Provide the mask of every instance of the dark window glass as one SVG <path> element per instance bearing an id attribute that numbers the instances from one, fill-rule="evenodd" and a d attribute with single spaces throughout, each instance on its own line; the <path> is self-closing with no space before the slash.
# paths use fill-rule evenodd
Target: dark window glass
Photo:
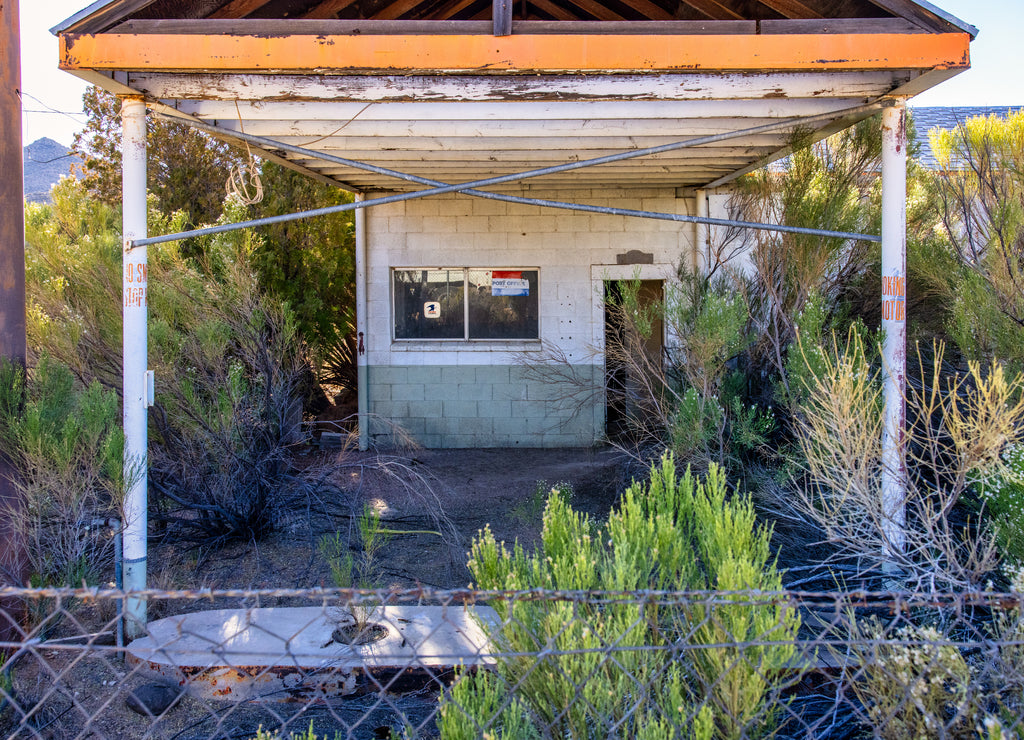
<path id="1" fill-rule="evenodd" d="M 394 270 L 395 335 L 397 339 L 465 339 L 464 286 L 464 269 L 417 269 L 413 270 Z"/>
<path id="2" fill-rule="evenodd" d="M 538 339 L 538 270 L 492 270 L 470 269 L 468 273 L 469 339 Z"/>

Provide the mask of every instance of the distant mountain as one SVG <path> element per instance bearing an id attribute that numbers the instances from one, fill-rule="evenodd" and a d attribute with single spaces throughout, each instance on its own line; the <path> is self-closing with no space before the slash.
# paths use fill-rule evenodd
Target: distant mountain
<path id="1" fill-rule="evenodd" d="M 72 165 L 81 164 L 81 160 L 69 152 L 68 148 L 49 138 L 40 138 L 24 148 L 24 189 L 26 201 L 37 202 L 50 202 L 50 189 L 62 176 L 70 174 Z"/>

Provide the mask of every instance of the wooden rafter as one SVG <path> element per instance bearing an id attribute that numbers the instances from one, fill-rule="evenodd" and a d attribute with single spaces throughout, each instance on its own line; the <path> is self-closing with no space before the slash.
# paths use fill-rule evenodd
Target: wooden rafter
<path id="1" fill-rule="evenodd" d="M 326 0 L 305 13 L 301 18 L 306 19 L 329 19 L 334 18 L 337 13 L 358 1 L 356 0 Z"/>
<path id="2" fill-rule="evenodd" d="M 744 20 L 744 17 L 718 0 L 682 0 L 689 6 L 713 20 Z"/>
<path id="3" fill-rule="evenodd" d="M 594 16 L 598 20 L 625 20 L 622 16 L 601 4 L 595 0 L 568 0 L 571 4 Z"/>
<path id="4" fill-rule="evenodd" d="M 78 14 L 81 18 L 76 22 L 62 29 L 62 32 L 98 33 L 108 30 L 133 14 L 141 11 L 153 4 L 156 0 L 126 0 L 115 5 L 109 4 L 105 7 L 92 14 Z"/>
<path id="5" fill-rule="evenodd" d="M 242 18 L 270 3 L 270 0 L 232 0 L 209 16 L 212 19 L 233 19 Z"/>
<path id="6" fill-rule="evenodd" d="M 799 0 L 757 0 L 762 4 L 781 14 L 786 18 L 791 19 L 824 19 L 823 15 Z"/>
<path id="7" fill-rule="evenodd" d="M 630 6 L 651 20 L 674 20 L 675 16 L 649 0 L 631 0 Z"/>
<path id="8" fill-rule="evenodd" d="M 928 31 L 937 32 L 948 32 L 952 24 L 909 0 L 868 0 L 873 4 L 899 17 L 905 17 Z"/>
<path id="9" fill-rule="evenodd" d="M 422 4 L 426 0 L 398 0 L 389 4 L 376 13 L 371 18 L 375 20 L 395 20 Z"/>
<path id="10" fill-rule="evenodd" d="M 552 16 L 555 20 L 566 21 L 573 21 L 580 20 L 579 16 L 571 13 L 567 10 L 547 0 L 530 0 L 530 4 L 542 11 Z"/>
<path id="11" fill-rule="evenodd" d="M 476 0 L 454 0 L 439 8 L 433 15 L 433 19 L 438 20 L 448 20 L 466 8 L 473 4 Z"/>

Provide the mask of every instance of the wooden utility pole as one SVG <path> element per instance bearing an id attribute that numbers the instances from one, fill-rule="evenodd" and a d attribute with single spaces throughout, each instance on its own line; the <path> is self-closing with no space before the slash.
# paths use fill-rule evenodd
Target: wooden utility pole
<path id="1" fill-rule="evenodd" d="M 26 357 L 25 308 L 25 290 L 23 159 L 21 102 L 19 94 L 21 84 L 18 0 L 0 0 L 0 174 L 0 276 L 0 355 L 24 366 Z"/>
<path id="2" fill-rule="evenodd" d="M 20 32 L 18 0 L 0 0 L 0 357 L 24 368 L 26 359 L 25 274 L 22 122 L 21 109 Z M 17 472 L 5 451 L 0 449 L 0 578 L 2 582 L 23 585 L 25 563 L 21 540 L 11 522 L 12 518 L 4 513 L 20 503 L 20 497 L 14 478 Z M 0 613 L 0 636 L 7 640 L 14 627 Z M 0 602 L 0 609 L 10 615 L 12 604 Z"/>

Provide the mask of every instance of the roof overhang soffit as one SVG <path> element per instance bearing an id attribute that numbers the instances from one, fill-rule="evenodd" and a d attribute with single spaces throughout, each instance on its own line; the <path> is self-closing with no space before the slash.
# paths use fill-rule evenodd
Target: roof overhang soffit
<path id="1" fill-rule="evenodd" d="M 401 168 L 456 183 L 482 176 L 480 171 L 509 172 L 580 156 L 659 143 L 667 137 L 746 127 L 760 119 L 828 113 L 894 96 L 911 96 L 969 67 L 969 37 L 965 34 L 919 34 L 665 37 L 618 35 L 507 37 L 470 36 L 346 37 L 244 37 L 106 34 L 62 37 L 62 67 L 120 95 L 141 95 L 154 107 L 165 103 L 199 120 L 299 143 L 313 141 L 325 151 Z M 689 186 L 724 182 L 787 153 L 785 135 L 735 141 L 717 151 L 671 155 L 632 166 L 616 165 L 544 184 L 559 187 L 591 181 Z M 323 181 L 361 191 L 395 187 L 394 183 L 282 152 L 263 153 Z M 569 100 L 609 101 L 596 118 L 591 108 L 567 108 Z M 839 116 L 814 132 L 822 137 L 856 121 Z M 452 103 L 420 121 L 424 100 Z M 520 107 L 502 104 L 498 122 L 486 104 L 519 99 Z M 449 129 L 432 120 L 456 118 Z"/>

